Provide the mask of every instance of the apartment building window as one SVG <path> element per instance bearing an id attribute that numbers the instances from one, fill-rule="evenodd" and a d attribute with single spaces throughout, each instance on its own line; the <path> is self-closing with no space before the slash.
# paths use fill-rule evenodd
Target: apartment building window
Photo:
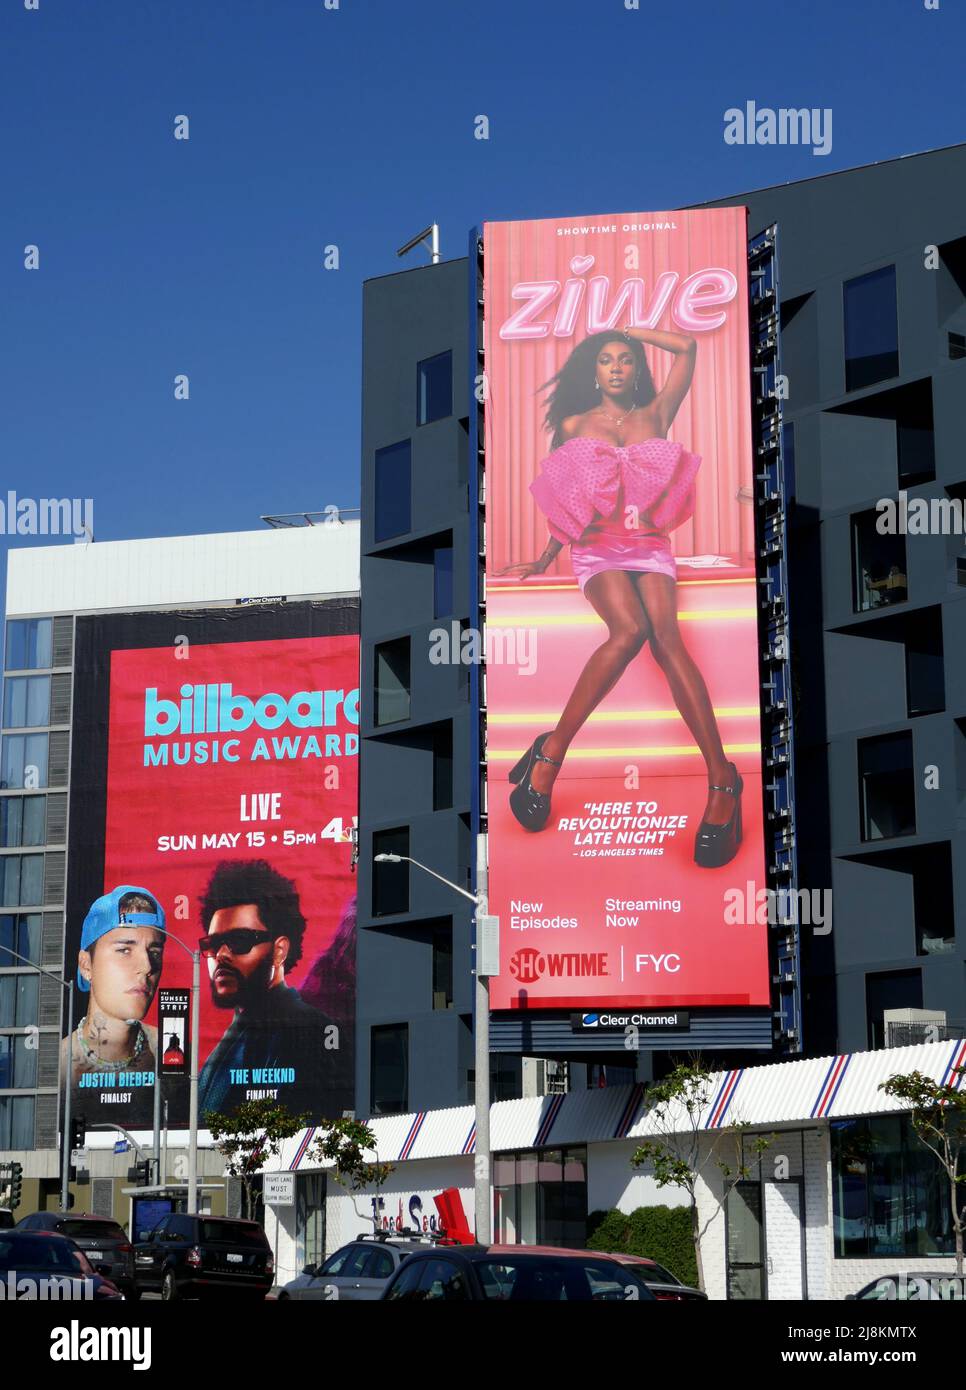
<path id="1" fill-rule="evenodd" d="M 52 618 L 10 621 L 7 625 L 5 670 L 48 669 L 52 664 Z"/>
<path id="2" fill-rule="evenodd" d="M 432 1001 L 434 1010 L 444 1010 L 453 1008 L 453 948 L 451 927 L 439 927 L 434 930 L 432 940 Z"/>
<path id="3" fill-rule="evenodd" d="M 372 912 L 374 917 L 409 912 L 409 862 L 393 863 L 382 863 L 374 862 L 372 868 Z M 384 853 L 409 856 L 409 831 L 408 826 L 374 832 L 373 837 L 373 858 Z"/>
<path id="4" fill-rule="evenodd" d="M 0 847 L 11 848 L 26 846 L 41 846 L 46 844 L 46 796 L 27 797 L 0 797 Z"/>
<path id="5" fill-rule="evenodd" d="M 25 1149 L 32 1148 L 34 1141 L 34 1097 L 0 1097 L 0 1150 Z"/>
<path id="6" fill-rule="evenodd" d="M 374 477 L 374 540 L 380 542 L 407 533 L 411 528 L 411 443 L 408 439 L 376 451 Z"/>
<path id="7" fill-rule="evenodd" d="M 14 951 L 27 962 L 40 964 L 42 924 L 42 914 L 38 913 L 28 914 L 0 914 L 0 967 L 14 967 L 25 963 L 14 958 L 8 951 Z"/>
<path id="8" fill-rule="evenodd" d="M 47 733 L 39 734 L 11 734 L 3 736 L 0 754 L 0 789 L 47 786 L 49 738 Z"/>
<path id="9" fill-rule="evenodd" d="M 39 977 L 36 973 L 21 972 L 0 975 L 0 1028 L 26 1028 L 36 1025 L 38 1021 Z"/>
<path id="10" fill-rule="evenodd" d="M 43 900 L 44 854 L 30 855 L 12 855 L 0 856 L 0 906 L 7 907 L 40 905 Z"/>
<path id="11" fill-rule="evenodd" d="M 375 676 L 376 687 L 374 704 L 376 725 L 385 725 L 410 719 L 411 697 L 411 671 L 410 638 L 407 636 L 376 645 L 374 652 Z"/>
<path id="12" fill-rule="evenodd" d="M 37 1068 L 37 1047 L 28 1044 L 34 1043 L 30 1036 L 0 1034 L 0 1089 L 29 1089 L 36 1086 Z"/>
<path id="13" fill-rule="evenodd" d="M 908 594 L 905 537 L 900 534 L 880 534 L 875 527 L 879 514 L 875 510 L 854 515 L 852 520 L 853 590 L 853 609 L 857 612 L 897 604 L 907 600 Z"/>
<path id="14" fill-rule="evenodd" d="M 434 811 L 451 809 L 453 804 L 453 731 L 451 722 L 445 722 L 435 727 L 433 734 L 433 807 Z"/>
<path id="15" fill-rule="evenodd" d="M 941 612 L 939 606 L 919 611 L 904 644 L 906 665 L 907 709 L 910 718 L 945 711 L 945 698 L 944 660 Z"/>
<path id="16" fill-rule="evenodd" d="M 450 617 L 453 613 L 454 599 L 453 568 L 453 545 L 434 548 L 434 618 Z"/>
<path id="17" fill-rule="evenodd" d="M 424 425 L 452 415 L 452 354 L 450 350 L 417 363 L 417 425 Z"/>
<path id="18" fill-rule="evenodd" d="M 405 1113 L 408 1109 L 408 1074 L 409 1052 L 407 1023 L 372 1027 L 370 1034 L 370 1110 L 373 1115 Z"/>
<path id="19" fill-rule="evenodd" d="M 899 372 L 897 307 L 895 266 L 888 266 L 845 282 L 843 286 L 846 390 L 853 391 L 896 376 Z"/>
<path id="20" fill-rule="evenodd" d="M 861 838 L 866 841 L 913 835 L 916 831 L 915 784 L 913 766 L 913 740 L 910 730 L 894 734 L 859 740 L 857 744 L 861 811 Z"/>
<path id="21" fill-rule="evenodd" d="M 50 708 L 50 676 L 33 676 L 29 677 L 9 677 L 4 681 L 3 702 L 3 723 L 6 728 L 36 728 L 48 725 Z"/>
<path id="22" fill-rule="evenodd" d="M 866 975 L 866 1010 L 869 1048 L 874 1049 L 885 1047 L 885 1034 L 884 1013 L 891 1010 L 923 1008 L 922 974 L 918 968 L 913 970 L 870 973 Z"/>
<path id="23" fill-rule="evenodd" d="M 916 954 L 921 956 L 951 953 L 956 948 L 952 858 L 950 841 L 921 847 L 911 852 L 912 856 L 911 865 L 916 936 Z"/>

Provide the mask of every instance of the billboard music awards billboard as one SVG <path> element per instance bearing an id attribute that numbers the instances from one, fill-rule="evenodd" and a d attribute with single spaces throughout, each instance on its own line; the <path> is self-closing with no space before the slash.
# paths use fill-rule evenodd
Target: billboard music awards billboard
<path id="1" fill-rule="evenodd" d="M 765 885 L 750 390 L 746 210 L 724 209 L 620 214 L 483 225 L 486 506 L 487 789 L 490 910 L 501 919 L 501 974 L 490 983 L 493 1009 L 768 1005 L 767 925 L 728 922 L 729 889 L 754 896 Z"/>
<path id="2" fill-rule="evenodd" d="M 273 1098 L 316 1121 L 354 1107 L 355 889 L 349 837 L 356 814 L 359 701 L 357 601 L 335 600 L 254 607 L 79 617 L 76 628 L 67 912 L 67 969 L 76 972 L 75 1029 L 62 1051 L 71 1058 L 72 1104 L 88 1123 L 115 1122 L 127 1128 L 151 1127 L 155 1070 L 159 1067 L 170 1126 L 187 1126 L 191 1036 L 191 957 L 177 942 L 201 953 L 199 1123 L 207 1111 L 229 1113 L 246 1100 Z"/>

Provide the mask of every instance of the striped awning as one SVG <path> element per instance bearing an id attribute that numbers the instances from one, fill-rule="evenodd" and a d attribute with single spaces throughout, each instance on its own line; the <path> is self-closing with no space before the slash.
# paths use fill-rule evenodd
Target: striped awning
<path id="1" fill-rule="evenodd" d="M 956 1077 L 956 1067 L 966 1067 L 966 1038 L 961 1040 L 733 1069 L 714 1073 L 697 1121 L 699 1128 L 712 1131 L 738 1122 L 757 1127 L 821 1122 L 836 1118 L 904 1110 L 902 1103 L 885 1095 L 879 1087 L 893 1075 L 917 1070 L 937 1082 L 948 1083 Z M 570 1092 L 566 1094 L 499 1102 L 491 1106 L 491 1149 L 498 1152 L 643 1138 L 658 1131 L 648 1112 L 644 1085 L 638 1084 Z M 396 1164 L 411 1160 L 473 1155 L 475 1148 L 475 1112 L 473 1106 L 374 1118 L 368 1121 L 378 1141 L 371 1159 Z M 307 1171 L 320 1167 L 311 1157 L 313 1131 L 306 1131 L 283 1145 L 278 1169 Z M 685 1110 L 680 1110 L 681 1131 L 691 1128 Z M 966 1086 L 963 1074 L 955 1082 L 960 1090 Z"/>

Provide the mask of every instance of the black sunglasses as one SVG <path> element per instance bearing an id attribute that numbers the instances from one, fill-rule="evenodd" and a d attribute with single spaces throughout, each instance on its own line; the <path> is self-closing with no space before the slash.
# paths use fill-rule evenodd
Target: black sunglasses
<path id="1" fill-rule="evenodd" d="M 266 943 L 274 939 L 269 931 L 241 928 L 237 928 L 224 932 L 202 937 L 198 944 L 201 954 L 214 956 L 224 945 L 232 955 L 247 955 L 255 946 Z"/>

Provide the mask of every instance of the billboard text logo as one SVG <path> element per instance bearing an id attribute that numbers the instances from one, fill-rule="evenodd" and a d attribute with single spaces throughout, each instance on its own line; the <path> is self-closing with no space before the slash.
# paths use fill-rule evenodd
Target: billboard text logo
<path id="1" fill-rule="evenodd" d="M 573 952 L 565 953 L 541 952 L 534 948 L 522 948 L 510 958 L 509 967 L 511 975 L 522 984 L 532 984 L 546 973 L 551 977 L 603 977 L 609 975 L 606 952 Z"/>

